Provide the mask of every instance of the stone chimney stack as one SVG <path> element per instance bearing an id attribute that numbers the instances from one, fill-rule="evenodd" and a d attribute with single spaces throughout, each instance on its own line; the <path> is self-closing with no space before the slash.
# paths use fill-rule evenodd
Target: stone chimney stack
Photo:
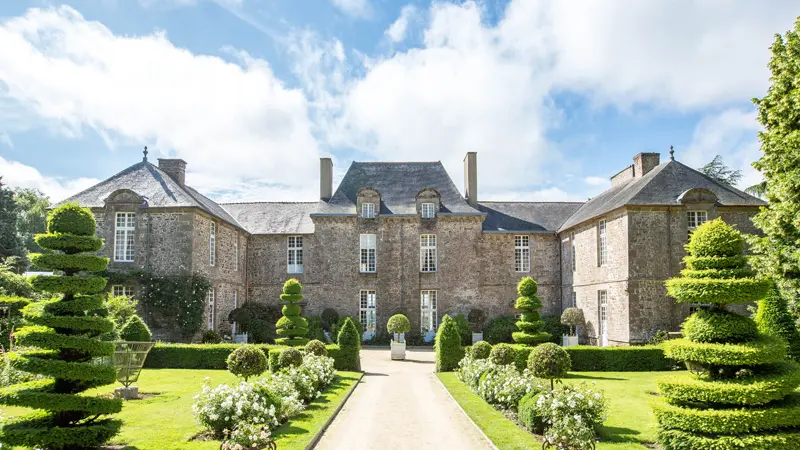
<path id="1" fill-rule="evenodd" d="M 468 152 L 464 159 L 464 171 L 465 193 L 465 197 L 468 203 L 473 207 L 477 208 L 478 203 L 477 182 L 477 152 Z"/>
<path id="2" fill-rule="evenodd" d="M 638 178 L 644 176 L 654 168 L 660 164 L 660 153 L 639 153 L 633 158 L 634 162 L 634 172 L 633 177 Z"/>
<path id="3" fill-rule="evenodd" d="M 177 183 L 182 186 L 185 184 L 185 175 L 187 163 L 181 159 L 166 159 L 158 158 L 158 168 L 165 172 Z"/>
<path id="4" fill-rule="evenodd" d="M 333 164 L 331 158 L 320 158 L 320 199 L 324 201 L 330 201 L 333 192 L 332 187 L 332 180 Z"/>

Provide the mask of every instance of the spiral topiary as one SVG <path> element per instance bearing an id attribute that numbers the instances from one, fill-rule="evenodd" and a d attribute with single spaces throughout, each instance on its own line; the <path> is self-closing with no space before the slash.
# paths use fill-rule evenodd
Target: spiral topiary
<path id="1" fill-rule="evenodd" d="M 530 277 L 525 277 L 518 283 L 517 288 L 519 296 L 515 304 L 515 308 L 521 312 L 521 319 L 515 324 L 520 331 L 512 333 L 512 337 L 515 342 L 526 345 L 535 345 L 548 341 L 552 338 L 551 334 L 543 331 L 545 324 L 541 318 L 537 310 L 542 307 L 542 303 L 538 296 L 538 286 L 535 280 Z"/>
<path id="2" fill-rule="evenodd" d="M 690 377 L 669 377 L 658 382 L 659 390 L 666 401 L 653 406 L 659 425 L 659 440 L 666 450 L 698 448 L 730 449 L 749 448 L 800 449 L 800 402 L 786 398 L 800 385 L 800 364 L 785 360 L 786 344 L 782 340 L 760 333 L 752 319 L 728 311 L 725 305 L 749 302 L 763 298 L 771 283 L 767 280 L 754 278 L 741 254 L 743 250 L 743 238 L 738 231 L 718 219 L 701 225 L 693 232 L 687 248 L 690 255 L 685 258 L 686 268 L 681 277 L 666 281 L 667 292 L 678 302 L 693 303 L 701 301 L 712 306 L 695 313 L 683 323 L 684 338 L 666 341 L 663 345 L 666 357 L 685 362 L 692 373 Z M 786 420 L 770 421 L 764 419 L 777 411 Z"/>
<path id="3" fill-rule="evenodd" d="M 275 343 L 279 345 L 298 346 L 302 346 L 309 342 L 307 336 L 309 332 L 309 328 L 307 320 L 300 316 L 302 308 L 297 304 L 303 299 L 302 290 L 302 286 L 298 280 L 294 279 L 289 279 L 284 283 L 283 293 L 279 296 L 284 305 L 282 309 L 283 316 L 276 322 L 276 332 L 281 338 L 275 339 Z"/>
<path id="4" fill-rule="evenodd" d="M 64 296 L 29 304 L 21 312 L 29 324 L 16 332 L 17 343 L 22 347 L 37 348 L 8 354 L 8 361 L 15 369 L 45 376 L 49 378 L 0 389 L 0 404 L 43 410 L 4 423 L 0 429 L 0 443 L 10 447 L 42 448 L 55 450 L 97 448 L 118 433 L 122 421 L 100 417 L 121 411 L 122 401 L 117 399 L 77 395 L 89 389 L 113 383 L 116 379 L 116 369 L 109 363 L 97 362 L 113 354 L 115 344 L 101 341 L 97 336 L 112 331 L 114 325 L 111 320 L 91 313 L 103 307 L 105 299 L 102 293 L 108 280 L 97 276 L 77 276 L 81 271 L 106 269 L 109 259 L 80 253 L 99 250 L 103 241 L 95 236 L 95 220 L 90 211 L 75 204 L 67 204 L 54 209 L 48 216 L 47 234 L 36 235 L 35 240 L 42 248 L 64 252 L 53 259 L 32 254 L 32 260 L 47 261 L 48 267 L 64 273 L 59 275 L 31 277 L 35 289 Z"/>

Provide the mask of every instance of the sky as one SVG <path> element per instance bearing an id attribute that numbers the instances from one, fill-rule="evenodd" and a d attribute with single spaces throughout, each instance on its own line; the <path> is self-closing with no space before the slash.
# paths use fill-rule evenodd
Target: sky
<path id="1" fill-rule="evenodd" d="M 604 0 L 490 0 L 465 2 L 405 0 L 76 0 L 66 4 L 41 0 L 0 2 L 0 174 L 7 185 L 40 189 L 56 202 L 141 161 L 143 146 L 148 146 L 151 158 L 181 158 L 187 161 L 187 183 L 218 201 L 306 201 L 318 198 L 319 157 L 333 157 L 336 183 L 353 161 L 442 161 L 463 194 L 463 155 L 478 151 L 478 195 L 481 200 L 538 201 L 583 201 L 610 187 L 609 177 L 630 164 L 638 152 L 660 152 L 663 162 L 674 145 L 676 160 L 697 168 L 718 155 L 743 174 L 742 189 L 761 180 L 750 164 L 760 156 L 753 99 L 764 95 L 769 85 L 769 48 L 776 34 L 790 29 L 800 13 L 797 0 Z"/>

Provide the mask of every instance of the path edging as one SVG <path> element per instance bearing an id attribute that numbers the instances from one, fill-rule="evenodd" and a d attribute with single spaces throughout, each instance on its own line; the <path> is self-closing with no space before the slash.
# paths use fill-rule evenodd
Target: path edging
<path id="1" fill-rule="evenodd" d="M 323 435 L 332 423 L 348 400 L 354 391 L 360 383 L 364 376 L 364 372 L 361 372 L 357 380 L 350 389 L 346 396 L 336 409 L 332 415 L 328 419 L 318 432 L 305 448 L 305 450 L 313 450 Z"/>
<path id="2" fill-rule="evenodd" d="M 500 450 L 493 442 L 473 420 L 461 406 L 457 400 L 453 396 L 449 391 L 440 378 L 438 377 L 437 372 L 433 372 L 433 376 L 437 381 L 442 388 L 450 398 L 455 404 L 461 412 L 474 427 L 478 432 L 489 444 L 493 450 Z"/>

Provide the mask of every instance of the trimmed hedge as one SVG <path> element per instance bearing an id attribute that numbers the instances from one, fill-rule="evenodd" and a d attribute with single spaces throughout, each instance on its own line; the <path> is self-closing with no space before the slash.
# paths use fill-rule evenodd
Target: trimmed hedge
<path id="1" fill-rule="evenodd" d="M 658 433 L 658 439 L 666 448 L 674 450 L 690 450 L 703 449 L 726 450 L 797 450 L 800 446 L 800 431 L 781 431 L 774 433 L 737 436 L 729 436 L 725 435 L 713 436 L 700 435 L 679 430 L 660 429 Z"/>
<path id="2" fill-rule="evenodd" d="M 755 323 L 748 317 L 726 310 L 699 310 L 687 318 L 682 325 L 683 334 L 686 339 L 695 342 L 718 343 L 735 343 L 749 341 L 757 338 L 759 333 Z"/>
<path id="3" fill-rule="evenodd" d="M 728 269 L 743 268 L 747 263 L 747 258 L 741 255 L 727 257 L 721 256 L 690 256 L 685 256 L 683 260 L 685 263 L 688 270 Z"/>
<path id="4" fill-rule="evenodd" d="M 148 354 L 144 367 L 154 369 L 214 369 L 223 370 L 227 369 L 227 357 L 237 348 L 243 344 L 185 344 L 157 343 Z M 342 354 L 338 345 L 333 344 L 325 346 L 329 357 L 334 358 L 336 370 L 353 370 L 348 368 L 350 362 L 346 354 Z M 270 362 L 270 372 L 273 366 L 272 360 L 279 358 L 280 350 L 287 347 L 265 344 L 250 344 L 260 349 L 267 355 Z"/>
<path id="5" fill-rule="evenodd" d="M 603 347 L 585 346 L 572 346 L 565 348 L 572 361 L 572 371 L 584 372 L 589 371 L 627 372 L 640 371 L 669 371 L 675 367 L 676 362 L 666 357 L 662 348 L 655 346 Z"/>
<path id="6" fill-rule="evenodd" d="M 763 408 L 743 409 L 739 408 L 725 409 L 701 409 L 687 408 L 665 402 L 660 402 L 653 405 L 655 414 L 661 426 L 665 428 L 714 434 L 740 434 L 800 426 L 800 394 L 794 394 L 778 404 Z"/>
<path id="7" fill-rule="evenodd" d="M 60 233 L 50 233 L 48 234 L 39 234 L 34 237 L 35 241 L 40 247 L 55 250 L 68 252 L 97 252 L 103 245 L 103 240 L 92 236 L 82 236 Z"/>
<path id="8" fill-rule="evenodd" d="M 769 336 L 762 336 L 755 340 L 738 344 L 693 342 L 687 339 L 681 339 L 669 340 L 662 344 L 666 356 L 672 359 L 717 366 L 750 366 L 766 364 L 783 359 L 786 354 L 786 343 L 782 339 Z"/>
<path id="9" fill-rule="evenodd" d="M 731 304 L 750 303 L 764 298 L 769 288 L 769 281 L 762 279 L 749 278 L 727 279 L 719 279 L 707 278 L 703 279 L 693 278 L 673 278 L 665 282 L 667 294 L 680 303 L 700 303 Z"/>
<path id="10" fill-rule="evenodd" d="M 540 392 L 530 392 L 523 397 L 520 401 L 517 408 L 518 418 L 519 422 L 529 431 L 534 433 L 541 434 L 543 430 L 543 421 L 542 417 L 538 412 L 537 404 L 538 398 L 544 393 Z"/>
<path id="11" fill-rule="evenodd" d="M 30 253 L 28 257 L 33 265 L 39 268 L 51 270 L 68 270 L 97 272 L 105 270 L 110 260 L 107 258 L 86 254 L 71 255 L 54 253 L 48 254 Z"/>
<path id="12" fill-rule="evenodd" d="M 49 350 L 71 349 L 85 352 L 92 357 L 100 357 L 110 355 L 114 350 L 114 343 L 110 342 L 105 342 L 80 335 L 72 335 L 58 334 L 51 328 L 43 326 L 28 326 L 19 329 L 15 333 L 16 344 L 21 346 L 30 347 L 36 347 Z"/>
<path id="13" fill-rule="evenodd" d="M 120 412 L 122 408 L 122 403 L 113 399 L 99 397 L 81 396 L 53 393 L 54 380 L 46 379 L 17 384 L 0 390 L 0 397 L 5 405 L 29 407 L 31 405 L 46 406 L 49 411 L 85 411 L 92 414 L 112 414 Z"/>
<path id="14" fill-rule="evenodd" d="M 31 283 L 35 290 L 56 293 L 70 294 L 85 293 L 89 294 L 102 292 L 105 288 L 107 283 L 107 278 L 95 276 L 79 277 L 67 277 L 51 276 L 35 275 L 30 277 Z"/>

